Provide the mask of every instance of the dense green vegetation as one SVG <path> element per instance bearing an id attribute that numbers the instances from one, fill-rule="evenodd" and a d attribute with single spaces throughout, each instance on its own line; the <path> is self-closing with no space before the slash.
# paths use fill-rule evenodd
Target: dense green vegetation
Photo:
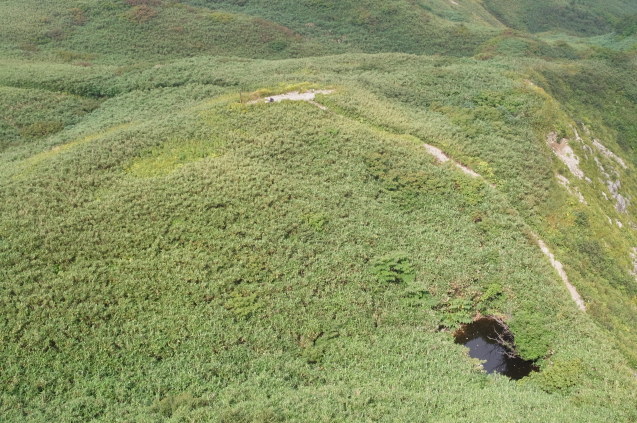
<path id="1" fill-rule="evenodd" d="M 637 422 L 637 282 L 633 274 L 637 203 L 636 50 L 630 40 L 634 2 L 520 2 L 505 11 L 502 1 L 446 1 L 238 1 L 4 1 L 0 11 L 0 422 L 135 422 L 422 421 Z M 479 315 L 497 315 L 509 324 L 522 357 L 537 360 L 541 371 L 519 381 L 485 373 L 452 338 L 452 330 Z M 587 303 L 586 313 L 578 310 L 551 264 L 535 243 L 538 236 L 548 244 Z M 310 89 L 333 90 L 311 102 L 255 103 L 260 97 Z M 547 142 L 552 132 L 578 156 L 582 179 L 558 159 Z M 441 164 L 423 148 L 426 142 L 481 175 L 469 176 L 451 162 Z M 629 200 L 626 209 L 617 208 L 616 194 Z M 546 11 L 560 10 L 548 20 L 537 20 Z"/>
<path id="2" fill-rule="evenodd" d="M 637 13 L 637 4 L 630 0 L 608 0 L 602 3 L 594 0 L 521 0 L 514 2 L 503 0 L 485 0 L 485 7 L 504 23 L 518 29 L 534 32 L 553 31 L 563 31 L 583 35 L 596 35 L 612 32 L 614 24 L 629 15 Z"/>

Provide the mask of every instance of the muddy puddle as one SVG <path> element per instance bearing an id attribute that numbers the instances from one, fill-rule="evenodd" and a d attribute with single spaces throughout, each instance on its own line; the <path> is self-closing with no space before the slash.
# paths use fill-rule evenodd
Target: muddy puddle
<path id="1" fill-rule="evenodd" d="M 498 373 L 515 380 L 521 379 L 534 371 L 538 371 L 538 367 L 531 361 L 524 360 L 515 353 L 513 336 L 505 325 L 495 318 L 482 318 L 460 328 L 454 335 L 456 343 L 461 344 L 469 348 L 469 355 L 482 361 L 482 366 L 487 373 Z"/>

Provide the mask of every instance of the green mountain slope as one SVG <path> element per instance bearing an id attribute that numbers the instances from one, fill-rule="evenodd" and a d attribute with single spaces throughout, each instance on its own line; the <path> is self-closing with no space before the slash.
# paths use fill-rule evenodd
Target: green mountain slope
<path id="1" fill-rule="evenodd" d="M 472 55 L 479 44 L 495 34 L 503 26 L 476 1 L 467 1 L 455 4 L 442 0 L 421 2 L 403 0 L 387 2 L 377 0 L 336 2 L 332 1 L 285 1 L 273 2 L 254 0 L 237 2 L 226 1 L 193 0 L 193 4 L 265 17 L 289 27 L 308 38 L 320 40 L 327 43 L 336 42 L 348 48 L 365 51 L 398 51 L 412 53 L 444 53 L 448 55 Z"/>
<path id="2" fill-rule="evenodd" d="M 538 31 L 499 16 L 496 2 L 461 1 L 333 2 L 192 1 L 187 3 L 134 0 L 123 2 L 5 2 L 0 10 L 0 198 L 0 421 L 183 422 L 373 421 L 498 422 L 632 422 L 637 420 L 637 201 L 636 55 L 627 32 L 589 39 L 575 35 L 587 32 L 551 23 L 554 34 L 535 36 L 503 25 Z M 522 357 L 537 360 L 540 371 L 518 381 L 487 374 L 452 337 L 453 330 L 479 315 L 495 315 L 508 322 Z M 581 311 L 538 241 L 542 239 L 586 304 Z M 579 3 L 575 6 L 612 25 L 621 14 L 616 7 Z M 265 102 L 271 96 L 320 91 L 312 101 Z M 522 20 L 522 9 L 512 9 L 511 16 Z"/>
<path id="3" fill-rule="evenodd" d="M 34 1 L 30 7 L 23 2 L 13 2 L 4 7 L 5 11 L 0 19 L 1 25 L 0 33 L 11 54 L 20 57 L 44 57 L 48 60 L 78 63 L 89 67 L 93 62 L 126 63 L 143 60 L 152 61 L 206 54 L 221 55 L 284 57 L 291 55 L 307 55 L 312 51 L 317 51 L 317 47 L 303 42 L 300 36 L 287 28 L 269 21 L 240 14 L 224 13 L 174 2 L 132 1 L 100 2 L 60 1 L 43 4 Z"/>
<path id="4" fill-rule="evenodd" d="M 174 2 L 155 0 L 138 0 L 105 2 L 67 1 L 29 2 L 7 2 L 0 18 L 0 36 L 4 40 L 1 46 L 6 55 L 23 60 L 43 60 L 89 66 L 96 63 L 127 64 L 142 62 L 156 62 L 200 55 L 217 55 L 275 59 L 289 57 L 302 57 L 349 52 L 402 52 L 420 54 L 441 54 L 455 56 L 471 56 L 504 40 L 515 39 L 522 55 L 530 54 L 552 57 L 572 56 L 572 51 L 561 44 L 552 46 L 527 34 L 504 32 L 507 28 L 477 1 L 454 2 L 442 1 L 414 2 L 403 0 L 389 4 L 380 1 L 356 2 L 241 2 L 214 2 L 206 1 Z"/>
<path id="5" fill-rule="evenodd" d="M 486 8 L 503 23 L 514 28 L 533 32 L 554 31 L 563 31 L 583 35 L 597 35 L 612 32 L 615 23 L 626 17 L 637 13 L 637 4 L 630 0 L 612 0 L 601 3 L 593 0 L 524 0 L 513 2 L 502 0 L 486 0 L 484 3 Z"/>

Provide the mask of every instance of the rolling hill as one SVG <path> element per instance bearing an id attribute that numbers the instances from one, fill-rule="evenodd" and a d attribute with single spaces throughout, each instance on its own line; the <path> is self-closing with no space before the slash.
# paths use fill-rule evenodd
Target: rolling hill
<path id="1" fill-rule="evenodd" d="M 0 422 L 173 422 L 386 421 L 479 422 L 631 422 L 637 420 L 637 152 L 636 36 L 629 29 L 636 2 L 517 2 L 514 8 L 495 0 L 363 2 L 230 0 L 177 2 L 156 0 L 16 2 L 0 3 L 0 340 Z M 454 330 L 480 316 L 497 316 L 510 326 L 518 353 L 541 369 L 518 381 L 486 373 L 453 338 Z M 310 101 L 267 101 L 293 92 Z M 565 282 L 584 300 L 579 306 Z"/>

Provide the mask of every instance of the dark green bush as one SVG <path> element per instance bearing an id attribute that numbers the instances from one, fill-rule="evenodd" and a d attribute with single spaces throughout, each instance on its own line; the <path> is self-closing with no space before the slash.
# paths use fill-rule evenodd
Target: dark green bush
<path id="1" fill-rule="evenodd" d="M 407 254 L 403 252 L 393 252 L 375 259 L 373 262 L 372 272 L 380 283 L 407 283 L 413 281 L 415 277 L 415 270 Z"/>
<path id="2" fill-rule="evenodd" d="M 64 128 L 63 122 L 55 121 L 39 121 L 41 122 L 36 122 L 21 128 L 19 131 L 21 136 L 32 137 L 42 137 L 50 135 L 60 131 Z"/>

